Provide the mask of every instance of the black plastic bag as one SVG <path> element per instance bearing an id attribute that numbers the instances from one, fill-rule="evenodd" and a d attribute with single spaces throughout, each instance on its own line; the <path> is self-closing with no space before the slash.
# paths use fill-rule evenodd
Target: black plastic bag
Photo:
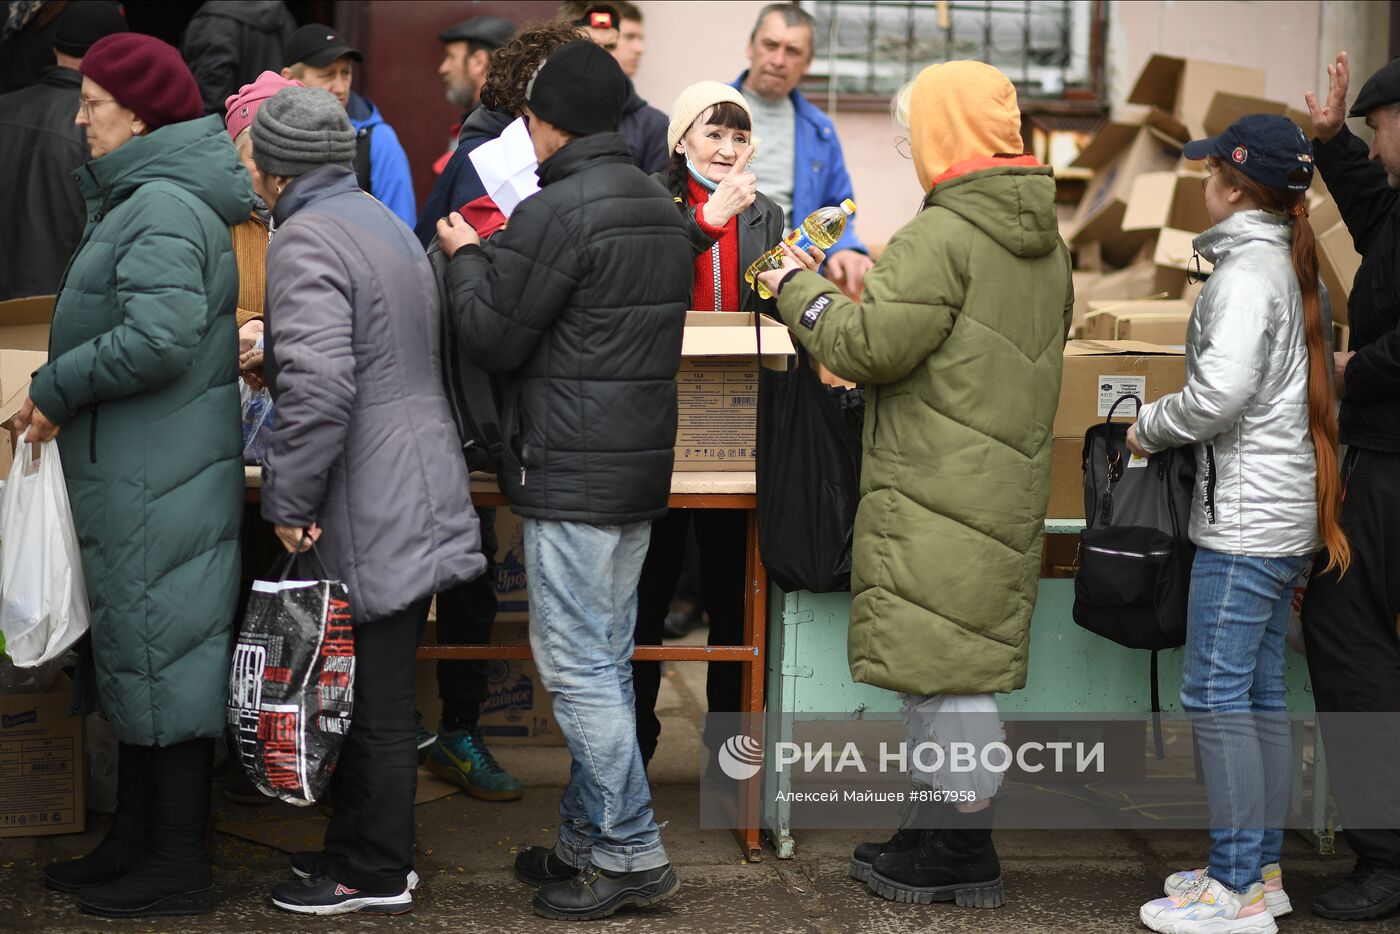
<path id="1" fill-rule="evenodd" d="M 249 778 L 263 793 L 297 805 L 310 805 L 322 796 L 329 783 L 351 721 L 355 664 L 353 631 L 347 586 L 328 578 L 313 545 L 311 556 L 318 579 L 287 580 L 297 558 L 291 554 L 273 565 L 271 577 L 282 567 L 278 580 L 255 580 L 233 654 L 227 715 L 231 751 Z"/>
<path id="2" fill-rule="evenodd" d="M 799 346 L 797 366 L 785 371 L 759 367 L 756 448 L 756 481 L 758 528 L 761 557 L 770 577 L 784 591 L 834 592 L 850 589 L 853 528 L 859 494 L 864 408 L 864 390 L 827 386 L 818 378 L 804 349 Z"/>

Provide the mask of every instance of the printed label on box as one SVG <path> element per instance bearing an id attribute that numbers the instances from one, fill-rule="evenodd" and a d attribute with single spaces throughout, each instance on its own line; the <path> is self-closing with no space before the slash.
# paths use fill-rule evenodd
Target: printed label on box
<path id="1" fill-rule="evenodd" d="M 1146 397 L 1146 375 L 1099 375 L 1098 380 L 1098 401 L 1097 414 L 1101 417 L 1107 417 L 1115 404 L 1123 395 L 1135 395 L 1140 401 Z M 1137 413 L 1131 402 L 1119 407 L 1117 416 L 1135 420 Z"/>

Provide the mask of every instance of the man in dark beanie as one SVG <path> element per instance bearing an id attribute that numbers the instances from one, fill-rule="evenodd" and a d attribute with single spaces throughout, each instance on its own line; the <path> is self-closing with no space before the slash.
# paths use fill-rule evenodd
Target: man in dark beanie
<path id="1" fill-rule="evenodd" d="M 103 36 L 128 30 L 121 4 L 95 0 L 83 3 L 70 3 L 60 18 L 54 42 L 55 63 L 47 68 L 38 84 L 0 96 L 0 175 L 7 183 L 0 187 L 0 229 L 23 235 L 11 236 L 5 262 L 0 264 L 0 301 L 19 297 L 52 294 L 80 238 L 85 220 L 82 195 L 73 183 L 73 174 L 89 157 L 85 134 L 73 121 L 79 107 L 81 78 L 78 69 L 89 47 Z"/>
<path id="2" fill-rule="evenodd" d="M 443 383 L 440 309 L 435 277 L 413 233 L 385 204 L 362 193 L 352 168 L 356 136 L 344 108 L 326 90 L 295 87 L 283 90 L 260 106 L 252 126 L 253 158 L 261 172 L 277 232 L 267 252 L 265 376 L 276 406 L 277 423 L 267 443 L 261 511 L 289 552 L 305 547 L 303 535 L 315 540 L 330 577 L 346 582 L 355 632 L 354 712 L 332 783 L 335 805 L 321 852 L 297 853 L 291 867 L 303 879 L 274 888 L 271 901 L 284 910 L 317 915 L 356 912 L 400 914 L 413 908 L 413 810 L 417 770 L 414 716 L 415 647 L 433 594 L 472 581 L 485 570 L 478 525 Z"/>
<path id="3" fill-rule="evenodd" d="M 677 420 L 676 372 L 695 254 L 670 194 L 634 166 L 625 138 L 616 132 L 628 85 L 613 56 L 592 42 L 579 39 L 548 57 L 526 89 L 525 107 L 542 189 L 515 208 L 508 225 L 484 245 L 457 212 L 438 224 L 458 335 L 467 354 L 482 368 L 503 374 L 504 463 L 497 475 L 523 525 L 530 605 L 532 653 L 573 759 L 555 847 L 528 847 L 515 860 L 516 879 L 539 887 L 532 905 L 537 914 L 556 919 L 601 919 L 626 904 L 647 905 L 668 897 L 680 886 L 659 836 L 636 734 L 631 668 L 638 582 L 654 519 L 666 514 Z"/>
<path id="4" fill-rule="evenodd" d="M 1351 876 L 1313 900 L 1314 913 L 1337 920 L 1368 920 L 1400 910 L 1400 731 L 1393 726 L 1400 707 L 1400 639 L 1395 622 L 1400 610 L 1400 540 L 1394 532 L 1400 521 L 1400 189 L 1400 59 L 1391 61 L 1366 81 L 1348 112 L 1349 67 L 1345 51 L 1328 68 L 1330 90 L 1324 103 L 1308 92 L 1306 100 L 1315 134 L 1314 159 L 1362 259 L 1346 306 L 1351 346 L 1335 351 L 1334 382 L 1340 401 L 1339 434 L 1346 451 L 1342 464 L 1344 497 L 1340 522 L 1353 554 L 1347 573 L 1323 572 L 1330 556 L 1325 552 L 1317 559 L 1302 610 L 1308 664 L 1335 794 L 1347 842 L 1358 858 Z M 1364 118 L 1373 135 L 1369 144 L 1351 133 L 1344 122 L 1347 116 Z"/>

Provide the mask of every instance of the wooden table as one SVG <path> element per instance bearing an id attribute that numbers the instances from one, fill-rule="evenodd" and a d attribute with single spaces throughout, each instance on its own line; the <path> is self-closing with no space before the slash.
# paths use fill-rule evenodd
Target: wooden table
<path id="1" fill-rule="evenodd" d="M 751 472 L 678 472 L 673 474 L 668 506 L 680 509 L 739 509 L 748 512 L 746 582 L 742 646 L 637 646 L 632 657 L 639 661 L 733 662 L 742 663 L 740 715 L 762 716 L 764 704 L 768 587 L 766 573 L 759 556 L 756 510 L 755 475 Z M 740 823 L 734 832 L 743 854 L 752 862 L 761 858 L 760 815 L 762 773 L 740 784 Z M 529 645 L 423 645 L 418 650 L 418 659 L 478 660 L 483 659 L 531 660 Z M 471 480 L 471 499 L 478 508 L 510 505 L 491 475 L 473 474 Z M 245 468 L 246 500 L 258 502 L 261 477 L 259 468 Z"/>

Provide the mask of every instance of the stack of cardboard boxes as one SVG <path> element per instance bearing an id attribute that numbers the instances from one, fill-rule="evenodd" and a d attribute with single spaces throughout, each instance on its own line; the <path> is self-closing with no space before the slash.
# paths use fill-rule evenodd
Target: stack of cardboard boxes
<path id="1" fill-rule="evenodd" d="M 1192 239 L 1211 225 L 1203 200 L 1204 163 L 1183 160 L 1180 149 L 1186 140 L 1219 134 L 1241 116 L 1252 113 L 1284 114 L 1311 133 L 1308 115 L 1284 103 L 1263 98 L 1264 72 L 1243 66 L 1156 55 L 1147 62 L 1123 107 L 1080 153 L 1073 165 L 1094 170 L 1094 178 L 1061 232 L 1076 257 L 1074 337 L 1098 340 L 1138 340 L 1174 346 L 1183 344 L 1192 306 L 1211 265 L 1193 254 Z M 1346 300 L 1359 260 L 1339 213 L 1319 174 L 1308 197 L 1311 223 L 1317 236 L 1322 277 L 1330 293 L 1337 348 L 1346 348 Z"/>

